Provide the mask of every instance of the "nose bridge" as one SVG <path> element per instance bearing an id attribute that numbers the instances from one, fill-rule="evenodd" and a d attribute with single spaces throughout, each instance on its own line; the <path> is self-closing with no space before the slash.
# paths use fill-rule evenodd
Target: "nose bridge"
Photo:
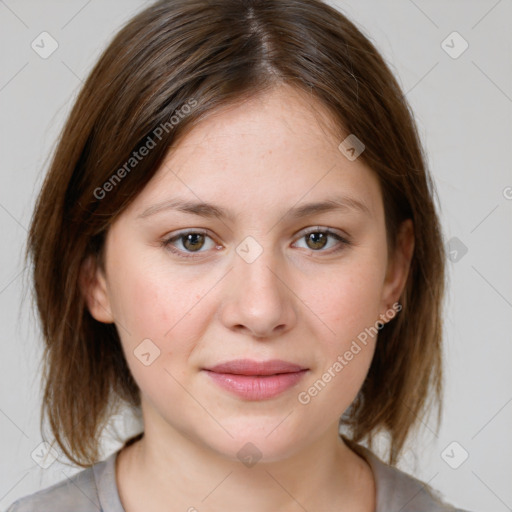
<path id="1" fill-rule="evenodd" d="M 278 270 L 281 266 L 275 256 L 275 252 L 271 246 L 270 237 L 266 237 L 266 241 L 261 237 L 256 237 L 249 235 L 244 238 L 239 244 L 236 249 L 235 268 L 235 273 L 240 280 L 241 287 L 245 287 L 247 292 L 258 295 L 252 298 L 257 302 L 260 298 L 261 294 L 267 295 L 266 301 L 278 300 L 282 284 L 277 276 Z"/>
<path id="2" fill-rule="evenodd" d="M 225 309 L 224 321 L 229 327 L 243 326 L 257 336 L 269 336 L 277 327 L 289 326 L 293 319 L 293 307 L 283 278 L 280 260 L 271 246 L 270 237 L 258 239 L 254 236 L 247 236 L 237 245 L 233 265 L 233 272 L 231 277 L 233 284 L 230 295 L 229 303 Z"/>

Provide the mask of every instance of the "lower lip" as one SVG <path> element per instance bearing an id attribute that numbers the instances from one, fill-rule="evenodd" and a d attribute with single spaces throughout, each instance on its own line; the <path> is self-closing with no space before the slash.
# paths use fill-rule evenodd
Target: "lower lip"
<path id="1" fill-rule="evenodd" d="M 210 371 L 206 371 L 209 376 L 221 387 L 247 400 L 262 400 L 271 398 L 276 396 L 298 383 L 307 370 L 302 371 L 264 376 L 252 376 L 222 373 L 218 373 Z"/>

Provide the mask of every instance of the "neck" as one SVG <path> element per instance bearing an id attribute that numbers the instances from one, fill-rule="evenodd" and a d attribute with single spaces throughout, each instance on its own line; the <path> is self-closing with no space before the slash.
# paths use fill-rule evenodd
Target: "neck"
<path id="1" fill-rule="evenodd" d="M 205 446 L 163 423 L 159 425 L 153 422 L 146 426 L 143 437 L 122 450 L 118 457 L 116 470 L 120 497 L 126 512 L 144 509 L 148 512 L 166 510 L 201 512 L 209 510 L 243 510 L 247 512 L 276 511 L 282 512 L 306 510 L 373 511 L 375 507 L 375 491 L 373 477 L 368 464 L 348 447 L 338 434 L 338 424 L 332 425 L 312 444 L 300 447 L 290 456 L 269 461 L 264 458 L 258 461 L 232 459 Z"/>

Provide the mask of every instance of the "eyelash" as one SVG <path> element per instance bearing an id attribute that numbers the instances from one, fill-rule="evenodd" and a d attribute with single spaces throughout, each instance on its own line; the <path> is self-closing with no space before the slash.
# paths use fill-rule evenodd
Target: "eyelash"
<path id="1" fill-rule="evenodd" d="M 177 256 L 185 259 L 198 257 L 201 253 L 207 251 L 199 251 L 195 253 L 189 253 L 189 255 L 184 255 L 184 251 L 176 249 L 172 245 L 173 242 L 181 239 L 187 235 L 192 234 L 199 234 L 211 238 L 205 230 L 199 229 L 185 231 L 166 239 L 162 240 L 161 245 Z M 351 241 L 328 228 L 323 228 L 317 227 L 301 235 L 300 240 L 313 233 L 318 233 L 325 234 L 336 239 L 339 243 L 338 247 L 333 250 L 327 251 L 310 249 L 310 251 L 314 253 L 318 252 L 321 253 L 326 252 L 329 254 L 334 254 L 353 244 Z"/>

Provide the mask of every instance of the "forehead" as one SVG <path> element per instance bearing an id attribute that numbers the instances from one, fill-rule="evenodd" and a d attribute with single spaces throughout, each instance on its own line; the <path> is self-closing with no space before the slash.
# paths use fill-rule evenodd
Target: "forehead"
<path id="1" fill-rule="evenodd" d="M 337 148 L 341 141 L 336 129 L 334 119 L 320 102 L 306 93 L 297 92 L 289 87 L 281 87 L 270 92 L 210 113 L 172 147 L 160 168 L 131 206 L 137 216 L 154 203 L 177 197 L 188 200 L 220 203 L 241 211 L 256 210 L 262 212 L 281 206 L 322 199 L 327 193 L 348 195 L 363 200 L 374 215 L 378 215 L 381 200 L 378 180 L 374 172 L 359 159 L 351 161 Z"/>

